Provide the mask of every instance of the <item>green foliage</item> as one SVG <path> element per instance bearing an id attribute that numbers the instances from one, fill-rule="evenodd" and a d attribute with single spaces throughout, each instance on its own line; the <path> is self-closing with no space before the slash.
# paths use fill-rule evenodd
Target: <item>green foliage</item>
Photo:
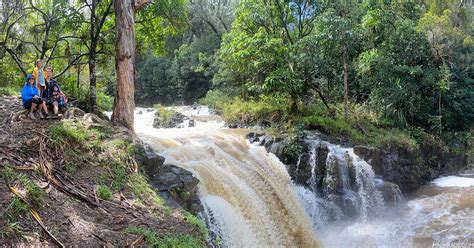
<path id="1" fill-rule="evenodd" d="M 359 115 L 361 104 L 372 113 L 370 122 L 384 128 L 419 128 L 432 133 L 440 133 L 452 130 L 467 130 L 474 119 L 474 93 L 472 81 L 472 60 L 473 42 L 471 31 L 468 24 L 472 13 L 468 8 L 451 4 L 428 4 L 437 7 L 426 10 L 416 3 L 382 2 L 367 1 L 361 4 L 350 2 L 314 5 L 312 1 L 308 2 L 304 18 L 311 31 L 300 33 L 297 13 L 289 10 L 298 5 L 297 1 L 288 5 L 279 0 L 269 1 L 247 1 L 238 8 L 232 31 L 224 36 L 221 46 L 216 55 L 215 65 L 218 69 L 213 80 L 217 89 L 210 91 L 202 102 L 210 105 L 223 114 L 226 121 L 253 124 L 268 119 L 268 112 L 279 112 L 288 123 L 294 123 L 307 106 L 320 100 L 326 107 L 306 116 L 305 122 L 331 134 L 346 136 L 355 141 L 368 141 L 380 145 L 393 139 L 402 144 L 413 148 L 415 144 L 408 134 L 383 135 L 372 124 L 364 128 L 375 131 L 374 137 L 367 138 L 364 131 L 360 132 L 361 119 L 344 120 L 334 116 L 342 99 L 343 85 L 342 67 L 346 64 L 349 87 L 349 99 L 353 115 Z M 285 98 L 284 105 L 258 108 L 259 104 L 266 102 L 268 98 Z M 279 122 L 273 119 L 270 123 Z"/>
<path id="2" fill-rule="evenodd" d="M 192 247 L 196 247 L 197 248 L 202 247 L 202 248 L 206 247 L 206 246 L 203 241 L 195 238 L 190 235 L 186 234 L 179 234 L 175 235 L 173 234 L 169 234 L 164 237 L 159 243 L 156 247 L 163 248 L 171 248 Z"/>
<path id="3" fill-rule="evenodd" d="M 130 187 L 136 198 L 143 202 L 151 201 L 151 204 L 155 204 L 159 206 L 163 210 L 165 214 L 171 214 L 172 210 L 167 206 L 166 206 L 164 201 L 151 187 L 144 176 L 140 173 L 135 173 L 130 176 Z"/>
<path id="4" fill-rule="evenodd" d="M 131 226 L 129 227 L 127 227 L 126 232 L 136 235 L 143 235 L 148 245 L 153 247 L 158 245 L 159 241 L 159 238 L 157 237 L 155 232 L 149 229 L 139 227 Z"/>
<path id="5" fill-rule="evenodd" d="M 97 104 L 99 108 L 100 111 L 112 111 L 113 105 L 113 97 L 112 97 L 101 91 L 98 91 L 97 94 Z"/>
<path id="6" fill-rule="evenodd" d="M 18 220 L 19 216 L 24 216 L 28 213 L 29 209 L 29 206 L 18 197 L 14 196 L 11 200 L 7 207 L 2 212 L 2 218 L 6 219 L 9 223 L 17 223 L 19 219 Z"/>
<path id="7" fill-rule="evenodd" d="M 87 138 L 87 133 L 85 129 L 82 125 L 67 124 L 63 122 L 59 122 L 51 126 L 50 131 L 51 138 L 56 142 L 61 143 L 68 141 L 74 143 L 76 142 L 80 144 L 84 144 Z"/>
<path id="8" fill-rule="evenodd" d="M 152 230 L 140 227 L 131 226 L 126 229 L 126 232 L 137 235 L 142 235 L 144 236 L 148 246 L 154 247 L 167 248 L 193 247 L 206 247 L 203 241 L 197 239 L 187 234 L 182 234 L 174 235 L 168 234 L 162 238 L 158 238 L 155 232 Z"/>
<path id="9" fill-rule="evenodd" d="M 76 147 L 84 147 L 88 149 L 93 149 L 100 150 L 101 148 L 100 144 L 102 139 L 107 138 L 109 130 L 105 129 L 99 129 L 92 127 L 87 128 L 84 123 L 80 122 L 65 121 L 61 121 L 51 126 L 49 131 L 53 141 L 59 144 L 69 144 L 71 149 L 65 150 L 71 154 L 69 155 L 75 155 L 75 151 L 71 148 Z"/>
<path id="10" fill-rule="evenodd" d="M 6 167 L 2 170 L 2 175 L 9 181 L 13 181 L 15 176 L 15 173 L 14 169 L 8 166 Z"/>
<path id="11" fill-rule="evenodd" d="M 203 237 L 204 238 L 208 236 L 209 234 L 209 232 L 204 222 L 192 214 L 184 210 L 183 209 L 183 214 L 186 221 L 193 225 L 197 227 L 201 233 Z"/>
<path id="12" fill-rule="evenodd" d="M 155 104 L 154 107 L 155 108 L 157 117 L 159 121 L 159 126 L 164 127 L 172 127 L 172 118 L 175 114 L 175 111 L 174 111 L 163 106 L 159 104 Z"/>
<path id="13" fill-rule="evenodd" d="M 113 180 L 111 185 L 111 189 L 117 191 L 122 189 L 126 179 L 126 172 L 124 166 L 120 163 L 116 161 L 113 161 L 111 164 L 113 176 Z"/>
<path id="14" fill-rule="evenodd" d="M 8 96 L 16 96 L 20 95 L 21 90 L 19 88 L 10 86 L 6 86 L 8 87 L 0 87 L 0 97 L 1 95 Z"/>
<path id="15" fill-rule="evenodd" d="M 287 99 L 280 97 L 273 96 L 271 97 L 262 97 L 260 101 L 252 100 L 247 100 L 237 97 L 230 99 L 226 95 L 221 92 L 215 90 L 209 92 L 207 96 L 201 102 L 209 105 L 221 113 L 225 121 L 229 123 L 241 123 L 247 125 L 262 124 L 266 124 L 279 121 L 288 110 Z"/>
<path id="16" fill-rule="evenodd" d="M 97 195 L 102 199 L 107 201 L 111 199 L 112 195 L 112 193 L 109 187 L 105 185 L 100 185 L 98 189 Z"/>
<path id="17" fill-rule="evenodd" d="M 3 239 L 16 236 L 20 236 L 22 232 L 21 231 L 18 222 L 9 222 L 0 229 L 0 238 Z"/>
<path id="18" fill-rule="evenodd" d="M 293 159 L 297 159 L 303 151 L 303 147 L 302 142 L 303 142 L 305 137 L 304 128 L 302 125 L 297 125 L 296 127 L 289 130 L 289 133 L 287 137 L 282 141 L 282 145 L 284 153 L 288 155 L 289 157 Z"/>
<path id="19" fill-rule="evenodd" d="M 159 102 L 163 104 L 167 104 L 174 103 L 180 90 L 177 84 L 172 83 L 171 67 L 172 59 L 168 57 L 156 57 L 152 51 L 147 51 L 145 55 L 139 56 L 137 60 L 137 88 L 135 94 L 136 102 L 143 104 L 152 104 L 156 102 Z"/>

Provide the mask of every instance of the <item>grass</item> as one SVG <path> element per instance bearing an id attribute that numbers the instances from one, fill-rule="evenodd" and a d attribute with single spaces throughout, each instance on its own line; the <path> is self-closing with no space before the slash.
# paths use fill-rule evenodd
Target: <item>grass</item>
<path id="1" fill-rule="evenodd" d="M 172 213 L 172 209 L 165 205 L 164 201 L 151 187 L 143 175 L 139 173 L 135 173 L 130 176 L 130 187 L 136 198 L 137 198 L 142 202 L 150 202 L 159 206 L 165 214 L 169 215 Z"/>
<path id="2" fill-rule="evenodd" d="M 300 103 L 297 111 L 290 111 L 288 99 L 268 96 L 262 96 L 257 100 L 244 100 L 237 97 L 231 98 L 218 91 L 210 91 L 207 95 L 201 102 L 210 106 L 221 113 L 227 123 L 237 123 L 247 125 L 252 125 L 265 124 L 265 126 L 269 126 L 267 132 L 271 134 L 278 134 L 280 129 L 287 133 L 291 133 L 291 130 L 300 123 L 304 124 L 306 129 L 315 129 L 333 137 L 342 138 L 356 144 L 363 144 L 381 148 L 401 147 L 411 151 L 415 150 L 419 148 L 419 142 L 413 137 L 409 131 L 382 125 L 380 121 L 380 117 L 375 113 L 369 110 L 365 106 L 357 105 L 352 106 L 348 120 L 343 119 L 343 109 L 342 105 L 331 105 L 330 111 L 320 102 L 305 105 Z M 292 140 L 287 140 L 287 148 L 293 153 L 298 153 L 299 146 L 294 146 Z"/>
<path id="3" fill-rule="evenodd" d="M 29 200 L 33 205 L 34 206 L 40 206 L 42 203 L 44 195 L 44 191 L 40 188 L 38 187 L 36 183 L 31 180 L 24 174 L 18 174 L 17 178 L 21 186 L 26 190 L 27 196 Z"/>
<path id="4" fill-rule="evenodd" d="M 6 219 L 9 223 L 14 223 L 18 222 L 18 220 L 19 216 L 23 216 L 27 214 L 29 210 L 29 206 L 24 202 L 18 196 L 14 196 L 2 214 L 2 218 Z"/>
<path id="5" fill-rule="evenodd" d="M 109 187 L 105 185 L 100 185 L 97 193 L 100 198 L 107 201 L 111 199 L 112 195 L 112 193 Z"/>
<path id="6" fill-rule="evenodd" d="M 259 101 L 253 100 L 244 100 L 238 97 L 228 98 L 217 91 L 211 91 L 200 103 L 210 106 L 221 114 L 227 123 L 238 123 L 246 125 L 255 125 L 257 124 L 277 122 L 281 120 L 288 111 L 288 106 L 284 100 L 272 98 L 265 98 Z"/>
<path id="7" fill-rule="evenodd" d="M 22 189 L 26 192 L 26 196 L 30 203 L 37 207 L 42 204 L 44 195 L 44 191 L 39 187 L 38 187 L 36 183 L 29 178 L 27 174 L 21 173 L 17 173 L 10 167 L 5 167 L 2 172 L 3 175 L 7 180 L 10 185 L 14 185 L 17 184 Z"/>
<path id="8" fill-rule="evenodd" d="M 317 129 L 326 134 L 337 137 L 343 137 L 355 143 L 365 144 L 380 148 L 384 148 L 401 147 L 411 151 L 417 150 L 419 146 L 416 140 L 406 131 L 394 128 L 379 128 L 369 123 L 357 123 L 353 121 L 346 121 L 342 119 L 326 117 L 324 116 L 310 116 L 302 118 L 306 127 L 312 129 Z"/>
<path id="9" fill-rule="evenodd" d="M 204 222 L 192 214 L 184 210 L 182 212 L 186 221 L 191 224 L 197 227 L 202 235 L 204 236 L 202 237 L 207 237 L 209 234 L 209 232 Z"/>
<path id="10" fill-rule="evenodd" d="M 11 237 L 20 236 L 21 236 L 22 233 L 18 226 L 20 224 L 17 222 L 10 222 L 12 223 L 8 223 L 1 228 L 0 231 L 0 239 L 3 239 Z"/>
<path id="11" fill-rule="evenodd" d="M 73 174 L 77 169 L 74 164 L 66 162 L 63 167 L 64 171 L 65 171 L 70 174 Z"/>
<path id="12" fill-rule="evenodd" d="M 114 157 L 121 160 L 126 159 L 130 156 L 135 154 L 136 153 L 136 149 L 132 142 L 119 139 L 112 139 L 114 140 L 107 141 L 104 145 L 103 147 L 112 153 L 113 153 Z"/>
<path id="13" fill-rule="evenodd" d="M 18 96 L 20 95 L 21 89 L 20 87 L 7 86 L 5 87 L 0 87 L 0 97 L 1 95 L 8 96 Z"/>
<path id="14" fill-rule="evenodd" d="M 70 144 L 76 145 L 80 147 L 84 147 L 90 150 L 94 149 L 97 150 L 101 150 L 101 141 L 108 137 L 108 130 L 102 130 L 95 128 L 87 128 L 83 123 L 79 122 L 65 121 L 60 122 L 56 123 L 50 127 L 50 135 L 55 143 L 63 145 L 67 144 L 72 145 Z"/>
<path id="15" fill-rule="evenodd" d="M 159 238 L 157 237 L 155 232 L 149 229 L 145 229 L 145 228 L 130 226 L 132 227 L 127 227 L 126 232 L 131 234 L 138 235 L 143 235 L 145 240 L 149 246 L 154 246 L 158 244 L 159 242 Z"/>
<path id="16" fill-rule="evenodd" d="M 15 176 L 15 172 L 13 168 L 7 166 L 7 167 L 4 168 L 2 172 L 3 176 L 9 181 L 10 181 L 14 180 Z"/>
<path id="17" fill-rule="evenodd" d="M 167 248 L 196 247 L 206 247 L 204 243 L 200 240 L 195 238 L 190 235 L 184 234 L 174 234 L 176 235 L 169 234 L 163 237 L 164 238 L 159 238 L 154 231 L 149 229 L 138 227 L 131 226 L 126 229 L 126 232 L 136 235 L 143 235 L 146 242 L 147 242 L 147 246 L 157 247 L 162 248 Z"/>
<path id="18" fill-rule="evenodd" d="M 112 169 L 113 176 L 113 180 L 111 184 L 111 189 L 116 191 L 122 189 L 127 177 L 125 169 L 123 165 L 117 161 L 112 161 L 110 166 Z"/>
<path id="19" fill-rule="evenodd" d="M 195 238 L 190 235 L 184 234 L 177 234 L 175 235 L 167 235 L 159 242 L 158 247 L 163 248 L 175 248 L 194 247 L 192 248 L 206 247 L 206 246 L 203 241 L 200 240 Z"/>
<path id="20" fill-rule="evenodd" d="M 86 141 L 87 137 L 87 132 L 85 132 L 85 128 L 81 125 L 76 125 L 72 123 L 59 122 L 51 126 L 50 131 L 51 138 L 56 142 L 62 142 L 62 143 L 68 140 L 82 144 Z"/>
<path id="21" fill-rule="evenodd" d="M 170 126 L 172 123 L 172 117 L 174 116 L 175 112 L 175 111 L 168 109 L 165 107 L 159 104 L 156 104 L 152 107 L 154 107 L 158 116 L 159 123 L 161 127 L 170 127 Z"/>

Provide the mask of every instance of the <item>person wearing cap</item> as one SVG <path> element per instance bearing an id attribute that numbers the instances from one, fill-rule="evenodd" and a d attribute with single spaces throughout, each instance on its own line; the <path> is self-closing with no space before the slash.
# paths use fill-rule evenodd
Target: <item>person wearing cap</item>
<path id="1" fill-rule="evenodd" d="M 38 59 L 37 61 L 36 59 L 35 66 L 37 66 L 33 69 L 33 73 L 32 74 L 35 79 L 35 84 L 41 96 L 42 94 L 42 92 L 46 89 L 45 80 L 45 73 L 44 75 L 42 60 Z"/>
<path id="2" fill-rule="evenodd" d="M 35 78 L 30 74 L 28 74 L 26 78 L 26 82 L 21 91 L 22 101 L 24 108 L 29 110 L 29 112 L 28 117 L 34 120 L 36 119 L 35 115 L 34 114 L 35 109 L 38 107 L 39 117 L 42 119 L 46 118 L 42 115 L 42 111 L 43 109 L 47 115 L 48 111 L 45 103 L 39 95 L 38 89 L 35 84 Z"/>

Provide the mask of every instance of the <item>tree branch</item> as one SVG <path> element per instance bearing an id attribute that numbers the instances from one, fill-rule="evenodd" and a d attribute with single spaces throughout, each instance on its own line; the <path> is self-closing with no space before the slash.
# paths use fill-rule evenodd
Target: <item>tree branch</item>
<path id="1" fill-rule="evenodd" d="M 23 66 L 21 61 L 14 51 L 10 48 L 6 47 L 5 46 L 6 50 L 14 60 L 15 62 L 18 66 L 26 78 L 27 73 Z"/>
<path id="2" fill-rule="evenodd" d="M 87 54 L 80 54 L 67 65 L 66 68 L 62 69 L 64 70 L 62 71 L 58 74 L 53 77 L 55 79 L 61 76 L 67 71 L 69 70 L 69 68 L 77 64 L 75 63 L 80 60 L 83 57 L 89 55 Z"/>

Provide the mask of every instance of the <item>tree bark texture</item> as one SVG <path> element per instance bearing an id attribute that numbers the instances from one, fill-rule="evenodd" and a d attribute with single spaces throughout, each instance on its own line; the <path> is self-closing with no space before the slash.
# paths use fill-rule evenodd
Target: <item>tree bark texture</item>
<path id="1" fill-rule="evenodd" d="M 112 121 L 118 124 L 126 127 L 133 131 L 134 129 L 134 112 L 135 104 L 134 100 L 135 80 L 135 70 L 134 66 L 135 48 L 133 0 L 123 0 L 121 1 L 114 1 L 114 5 L 116 22 L 115 66 L 116 72 L 116 89 L 114 103 L 114 107 L 112 117 Z"/>

